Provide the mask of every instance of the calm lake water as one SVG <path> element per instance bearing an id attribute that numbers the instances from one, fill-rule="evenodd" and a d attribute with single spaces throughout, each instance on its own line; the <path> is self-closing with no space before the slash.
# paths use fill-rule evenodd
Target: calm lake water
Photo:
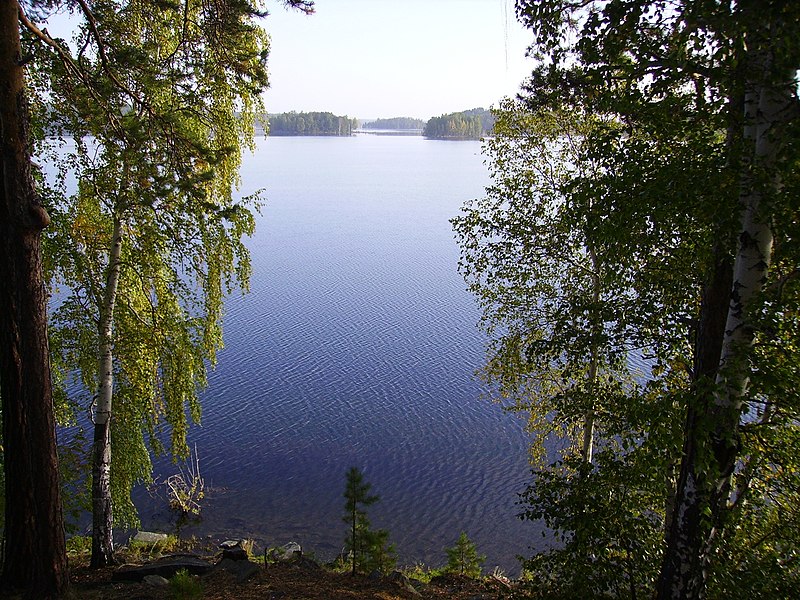
<path id="1" fill-rule="evenodd" d="M 351 466 L 359 466 L 381 500 L 368 511 L 373 525 L 389 530 L 402 564 L 447 562 L 443 549 L 452 545 L 463 529 L 487 556 L 486 569 L 498 565 L 511 572 L 518 571 L 517 555 L 529 556 L 542 538 L 538 526 L 518 520 L 515 502 L 529 480 L 523 423 L 481 397 L 481 387 L 473 375 L 483 362 L 484 337 L 476 325 L 480 313 L 457 270 L 458 251 L 449 222 L 465 200 L 480 196 L 489 180 L 478 142 L 429 141 L 420 137 L 360 135 L 348 138 L 290 137 L 260 139 L 256 153 L 246 158 L 242 172 L 242 195 L 264 187 L 266 200 L 251 247 L 253 265 L 251 293 L 227 301 L 224 348 L 203 397 L 203 425 L 190 430 L 190 444 L 196 444 L 203 476 L 212 489 L 205 503 L 202 523 L 185 531 L 202 536 L 254 538 L 262 546 L 297 541 L 320 558 L 330 559 L 342 549 L 346 526 L 342 521 L 345 471 Z M 166 513 L 139 493 L 144 528 L 163 529 Z M 158 463 L 167 476 L 171 466 Z"/>

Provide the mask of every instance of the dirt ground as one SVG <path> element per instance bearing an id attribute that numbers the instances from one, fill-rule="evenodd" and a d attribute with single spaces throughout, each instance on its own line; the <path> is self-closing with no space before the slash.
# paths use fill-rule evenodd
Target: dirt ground
<path id="1" fill-rule="evenodd" d="M 244 582 L 239 583 L 234 575 L 219 569 L 196 579 L 200 595 L 179 594 L 173 586 L 154 587 L 144 583 L 124 583 L 112 581 L 113 568 L 93 570 L 81 565 L 72 569 L 72 594 L 75 599 L 100 600 L 163 600 L 199 598 L 211 600 L 399 600 L 426 599 L 485 600 L 525 598 L 524 594 L 512 583 L 491 577 L 479 580 L 451 575 L 439 577 L 427 585 L 411 581 L 415 591 L 403 588 L 403 583 L 386 578 L 376 579 L 332 572 L 325 569 L 305 569 L 289 564 L 272 564 L 261 568 Z"/>

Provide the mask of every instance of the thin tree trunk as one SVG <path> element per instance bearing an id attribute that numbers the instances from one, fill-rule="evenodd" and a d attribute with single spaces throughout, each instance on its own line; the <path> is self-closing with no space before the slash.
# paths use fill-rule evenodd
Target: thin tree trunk
<path id="1" fill-rule="evenodd" d="M 719 364 L 726 317 L 732 282 L 732 263 L 722 246 L 717 246 L 713 276 L 703 293 L 695 352 L 693 382 L 694 402 L 688 406 L 684 432 L 683 458 L 674 497 L 667 507 L 665 530 L 667 545 L 658 586 L 658 599 L 699 597 L 705 584 L 701 554 L 695 550 L 704 543 L 702 538 L 695 539 L 702 533 L 703 507 L 696 482 L 701 478 L 697 471 L 700 463 L 699 446 L 707 430 L 703 429 L 713 391 L 713 384 Z M 691 581 L 686 581 L 685 576 L 695 574 Z"/>
<path id="2" fill-rule="evenodd" d="M 588 249 L 592 262 L 592 273 L 594 322 L 592 324 L 592 332 L 593 338 L 591 342 L 589 367 L 587 378 L 589 393 L 593 396 L 596 391 L 597 374 L 599 361 L 597 340 L 601 332 L 601 327 L 596 312 L 599 308 L 600 296 L 600 264 L 597 256 L 593 249 Z M 584 417 L 584 424 L 582 448 L 582 456 L 587 469 L 591 466 L 593 458 L 593 442 L 595 423 L 594 398 L 593 407 L 588 409 Z"/>
<path id="3" fill-rule="evenodd" d="M 92 475 L 93 526 L 91 566 L 95 568 L 115 564 L 113 542 L 113 512 L 110 482 L 111 460 L 111 419 L 114 382 L 113 369 L 113 350 L 114 314 L 121 269 L 122 228 L 120 219 L 115 215 L 103 303 L 100 310 L 98 372 L 99 380 L 94 429 Z"/>
<path id="4" fill-rule="evenodd" d="M 40 232 L 50 221 L 36 194 L 32 180 L 28 139 L 28 114 L 25 96 L 18 23 L 18 4 L 14 1 L 0 0 L 0 129 L 2 160 L 0 172 L 0 311 L 0 394 L 2 398 L 3 444 L 6 493 L 2 588 L 21 589 L 31 598 L 59 598 L 65 594 L 69 584 L 63 524 L 47 333 L 46 296 L 42 276 Z"/>
<path id="5" fill-rule="evenodd" d="M 689 411 L 683 459 L 673 522 L 658 588 L 658 598 L 704 598 L 708 563 L 714 541 L 726 510 L 730 491 L 730 480 L 739 456 L 739 421 L 748 383 L 747 361 L 754 335 L 749 319 L 753 301 L 762 289 L 766 279 L 772 251 L 772 235 L 769 210 L 764 201 L 779 192 L 780 183 L 775 176 L 782 132 L 794 109 L 793 78 L 791 73 L 778 82 L 772 82 L 772 66 L 768 52 L 755 46 L 750 55 L 752 76 L 746 93 L 744 140 L 750 150 L 750 159 L 744 162 L 741 171 L 741 232 L 733 269 L 733 277 L 723 335 L 719 338 L 720 356 L 716 373 L 716 389 L 697 389 L 699 403 Z M 717 348 L 714 339 L 698 339 L 698 347 Z M 700 335 L 715 335 L 708 330 Z"/>

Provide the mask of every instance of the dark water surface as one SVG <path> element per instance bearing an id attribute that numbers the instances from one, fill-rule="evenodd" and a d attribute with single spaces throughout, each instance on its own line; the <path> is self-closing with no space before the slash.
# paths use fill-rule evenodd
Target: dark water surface
<path id="1" fill-rule="evenodd" d="M 252 537 L 261 544 L 278 545 L 294 540 L 326 560 L 343 547 L 344 474 L 349 466 L 360 466 L 381 500 L 368 511 L 373 525 L 389 529 L 403 564 L 423 561 L 434 566 L 446 562 L 444 551 L 464 529 L 487 557 L 486 567 L 517 571 L 516 554 L 530 555 L 529 546 L 542 540 L 538 528 L 517 519 L 515 501 L 529 479 L 525 437 L 520 420 L 480 397 L 481 389 L 473 374 L 482 363 L 484 337 L 476 327 L 479 312 L 457 271 L 458 251 L 448 219 L 456 215 L 463 201 L 480 196 L 489 180 L 478 142 L 450 142 L 401 137 L 363 135 L 349 138 L 284 137 L 259 140 L 256 155 L 246 158 L 242 173 L 242 194 L 264 187 L 267 201 L 250 244 L 253 261 L 251 293 L 227 301 L 225 347 L 203 397 L 203 425 L 190 430 L 190 444 L 197 444 L 203 478 L 213 489 L 206 501 L 202 523 L 186 532 L 217 537 Z M 141 493 L 143 528 L 162 526 L 165 515 Z M 158 463 L 166 476 L 171 466 Z"/>

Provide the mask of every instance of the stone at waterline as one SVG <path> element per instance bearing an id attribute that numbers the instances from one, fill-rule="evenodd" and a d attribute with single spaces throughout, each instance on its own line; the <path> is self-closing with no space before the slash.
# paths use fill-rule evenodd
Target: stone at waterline
<path id="1" fill-rule="evenodd" d="M 259 565 L 248 560 L 236 560 L 224 558 L 215 566 L 215 569 L 220 569 L 233 574 L 236 578 L 237 582 L 242 583 L 248 579 L 260 569 Z"/>
<path id="2" fill-rule="evenodd" d="M 219 546 L 222 550 L 222 560 L 229 559 L 235 561 L 244 561 L 248 560 L 248 555 L 242 544 L 242 540 L 227 540 L 219 544 Z"/>
<path id="3" fill-rule="evenodd" d="M 288 561 L 302 556 L 302 547 L 296 542 L 289 542 L 283 546 L 269 550 L 269 557 L 274 560 L 283 561 Z"/>
<path id="4" fill-rule="evenodd" d="M 151 544 L 155 544 L 166 541 L 169 537 L 168 534 L 144 531 L 137 531 L 137 533 L 132 537 L 132 541 L 143 543 Z"/>
<path id="5" fill-rule="evenodd" d="M 178 571 L 184 570 L 193 575 L 202 575 L 209 572 L 214 566 L 210 563 L 197 557 L 185 556 L 167 557 L 142 565 L 124 565 L 116 570 L 112 576 L 112 581 L 124 581 L 141 582 L 146 576 L 155 575 L 171 579 Z"/>

